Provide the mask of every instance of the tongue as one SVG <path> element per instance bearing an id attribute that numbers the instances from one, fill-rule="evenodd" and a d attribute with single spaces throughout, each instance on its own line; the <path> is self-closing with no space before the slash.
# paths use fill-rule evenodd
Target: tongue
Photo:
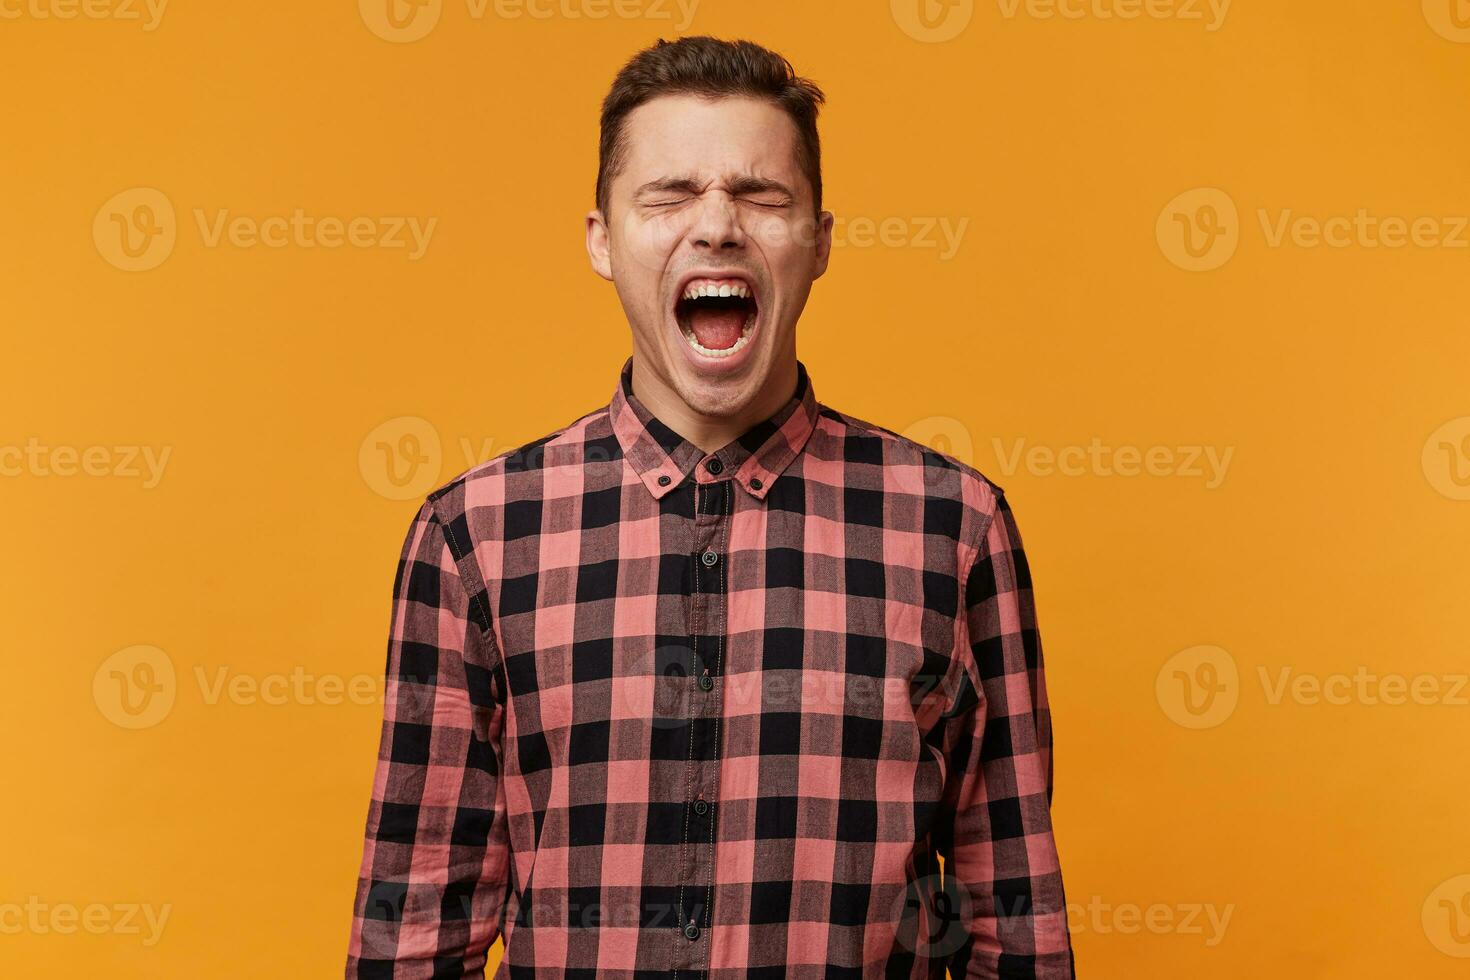
<path id="1" fill-rule="evenodd" d="M 747 317 L 745 309 L 695 309 L 690 319 L 690 325 L 697 341 L 706 348 L 720 350 L 732 347 L 738 340 Z"/>

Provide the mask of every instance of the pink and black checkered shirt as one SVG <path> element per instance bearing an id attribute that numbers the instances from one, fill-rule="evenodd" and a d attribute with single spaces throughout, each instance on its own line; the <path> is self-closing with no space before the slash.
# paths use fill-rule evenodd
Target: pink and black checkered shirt
<path id="1" fill-rule="evenodd" d="M 348 977 L 481 977 L 497 936 L 506 949 L 496 977 L 805 978 L 1075 976 L 1060 870 L 1051 823 L 1051 728 L 1030 574 L 1003 490 L 962 461 L 819 403 L 804 363 L 793 396 L 777 413 L 717 451 L 707 454 L 656 419 L 632 392 L 630 356 L 609 403 L 538 440 L 475 467 L 428 496 L 411 524 L 396 573 L 381 745 L 367 821 L 347 968 Z"/>

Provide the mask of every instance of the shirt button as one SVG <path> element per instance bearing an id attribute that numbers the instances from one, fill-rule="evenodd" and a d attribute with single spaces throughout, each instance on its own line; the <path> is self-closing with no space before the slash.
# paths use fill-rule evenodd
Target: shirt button
<path id="1" fill-rule="evenodd" d="M 667 475 L 660 475 L 657 481 L 660 486 L 668 486 L 672 479 Z"/>
<path id="2" fill-rule="evenodd" d="M 692 921 L 685 926 L 683 931 L 686 938 L 692 941 L 697 940 L 700 934 L 699 928 Z"/>
<path id="3" fill-rule="evenodd" d="M 704 799 L 697 799 L 694 803 L 694 809 L 696 814 L 703 815 L 708 811 L 709 805 Z"/>
<path id="4" fill-rule="evenodd" d="M 762 488 L 763 484 L 759 478 L 752 478 L 750 481 L 750 485 L 752 489 L 759 490 Z"/>
<path id="5" fill-rule="evenodd" d="M 723 462 L 717 457 L 713 457 L 706 462 L 706 467 L 707 471 L 713 474 L 718 474 L 722 472 L 723 468 Z"/>
<path id="6" fill-rule="evenodd" d="M 704 565 L 708 567 L 715 565 L 718 561 L 719 555 L 712 550 L 708 550 L 702 554 L 701 559 Z"/>
<path id="7" fill-rule="evenodd" d="M 714 685 L 713 678 L 707 674 L 701 676 L 698 683 L 700 688 L 705 691 L 711 690 Z"/>

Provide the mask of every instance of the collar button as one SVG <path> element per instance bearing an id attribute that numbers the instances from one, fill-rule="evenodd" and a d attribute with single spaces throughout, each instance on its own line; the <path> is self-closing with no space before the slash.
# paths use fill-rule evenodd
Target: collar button
<path id="1" fill-rule="evenodd" d="M 713 474 L 718 474 L 722 472 L 723 468 L 723 462 L 717 457 L 712 457 L 706 463 L 706 467 L 707 471 Z"/>

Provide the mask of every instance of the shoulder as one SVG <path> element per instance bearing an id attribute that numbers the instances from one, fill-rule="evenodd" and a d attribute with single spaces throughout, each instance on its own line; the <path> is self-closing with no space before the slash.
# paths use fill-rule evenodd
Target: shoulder
<path id="1" fill-rule="evenodd" d="M 475 514 L 488 510 L 499 511 L 510 505 L 531 501 L 539 494 L 546 472 L 618 458 L 621 452 L 608 418 L 608 405 L 602 405 L 553 430 L 466 469 L 427 494 L 425 505 L 432 508 L 441 523 L 450 526 L 457 522 L 475 524 Z"/>
<path id="2" fill-rule="evenodd" d="M 876 464 L 881 470 L 883 491 L 918 497 L 923 503 L 925 532 L 945 534 L 958 542 L 975 541 L 982 536 L 998 511 L 1005 507 L 1003 487 L 973 465 L 951 454 L 891 429 L 822 404 L 813 438 L 820 440 L 815 452 L 832 461 L 847 464 Z"/>
<path id="3" fill-rule="evenodd" d="M 926 475 L 922 487 L 926 495 L 949 495 L 962 502 L 990 506 L 1005 493 L 1003 487 L 973 465 L 953 455 L 891 429 L 823 404 L 820 408 L 817 431 L 829 440 L 829 448 L 842 450 L 843 459 L 879 463 L 890 469 L 913 468 Z"/>

